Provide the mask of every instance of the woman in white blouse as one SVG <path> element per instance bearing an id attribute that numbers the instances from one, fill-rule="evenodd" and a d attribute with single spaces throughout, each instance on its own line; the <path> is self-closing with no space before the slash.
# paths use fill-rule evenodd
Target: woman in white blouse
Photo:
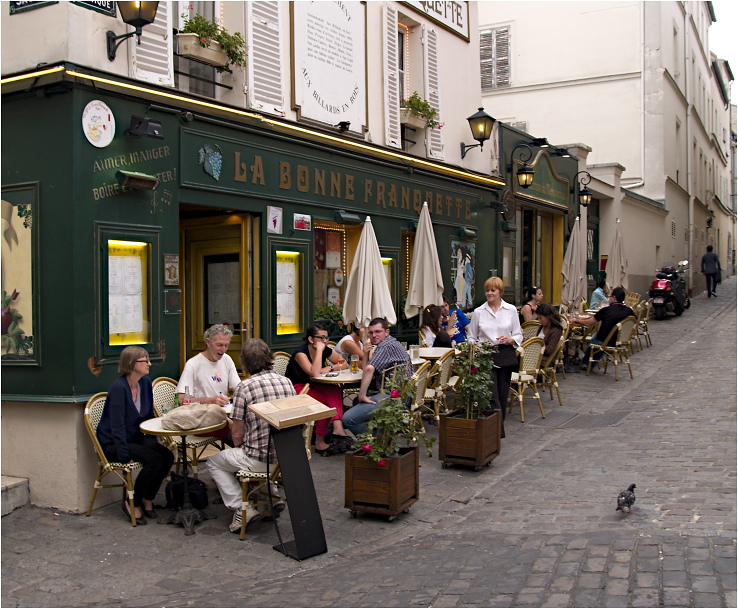
<path id="1" fill-rule="evenodd" d="M 496 366 L 492 372 L 493 383 L 492 392 L 492 408 L 501 409 L 504 422 L 512 373 L 518 369 L 518 361 L 515 349 L 524 341 L 516 307 L 502 300 L 504 289 L 504 282 L 498 277 L 490 277 L 485 281 L 484 288 L 487 302 L 476 309 L 467 331 L 467 337 L 471 340 L 490 343 L 499 346 L 499 352 L 493 355 L 493 360 Z M 504 438 L 504 426 L 502 436 Z"/>

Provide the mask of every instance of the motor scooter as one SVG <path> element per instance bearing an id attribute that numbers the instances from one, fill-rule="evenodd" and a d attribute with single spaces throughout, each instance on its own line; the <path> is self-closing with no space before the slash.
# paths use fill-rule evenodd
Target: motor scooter
<path id="1" fill-rule="evenodd" d="M 655 318 L 660 320 L 666 317 L 667 311 L 679 316 L 691 305 L 683 275 L 688 265 L 688 260 L 682 260 L 677 265 L 671 264 L 664 266 L 657 274 L 649 290 L 649 297 L 653 299 L 653 307 Z"/>

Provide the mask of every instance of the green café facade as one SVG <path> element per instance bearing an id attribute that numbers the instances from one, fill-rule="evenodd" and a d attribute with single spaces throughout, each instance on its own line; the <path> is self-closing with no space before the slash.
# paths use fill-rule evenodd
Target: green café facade
<path id="1" fill-rule="evenodd" d="M 210 324 L 228 322 L 235 331 L 230 353 L 236 363 L 243 339 L 261 337 L 276 351 L 290 351 L 300 344 L 305 328 L 342 299 L 364 221 L 371 216 L 399 321 L 392 333 L 415 342 L 417 322 L 401 316 L 417 221 L 423 202 L 429 204 L 447 293 L 470 307 L 483 301 L 483 281 L 501 265 L 500 214 L 491 204 L 500 200 L 503 180 L 385 149 L 329 131 L 220 105 L 71 65 L 62 64 L 3 78 L 2 184 L 3 198 L 2 474 L 29 478 L 32 504 L 74 512 L 85 511 L 94 481 L 96 460 L 83 423 L 83 407 L 91 395 L 107 389 L 116 377 L 119 352 L 128 344 L 146 347 L 152 359 L 151 377 L 178 377 L 185 360 L 204 348 L 202 333 Z M 157 121 L 146 136 L 134 116 Z M 98 494 L 97 507 L 119 498 L 111 491 Z M 43 451 L 34 447 L 43 437 Z"/>

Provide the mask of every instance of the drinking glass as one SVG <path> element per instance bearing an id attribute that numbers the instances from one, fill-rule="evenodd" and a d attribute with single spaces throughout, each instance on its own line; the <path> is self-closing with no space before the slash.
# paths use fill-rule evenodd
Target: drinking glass
<path id="1" fill-rule="evenodd" d="M 359 364 L 359 356 L 355 354 L 351 354 L 351 372 L 354 373 L 358 372 Z"/>

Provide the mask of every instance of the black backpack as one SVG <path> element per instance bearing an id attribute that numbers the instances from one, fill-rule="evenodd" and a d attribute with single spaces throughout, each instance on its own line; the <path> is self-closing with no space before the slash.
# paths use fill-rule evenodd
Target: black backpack
<path id="1" fill-rule="evenodd" d="M 171 479 L 165 487 L 166 507 L 176 511 L 180 509 L 184 503 L 184 477 L 171 472 L 170 475 Z M 200 480 L 188 476 L 188 487 L 191 505 L 196 509 L 204 509 L 208 504 L 207 488 L 205 484 Z"/>

